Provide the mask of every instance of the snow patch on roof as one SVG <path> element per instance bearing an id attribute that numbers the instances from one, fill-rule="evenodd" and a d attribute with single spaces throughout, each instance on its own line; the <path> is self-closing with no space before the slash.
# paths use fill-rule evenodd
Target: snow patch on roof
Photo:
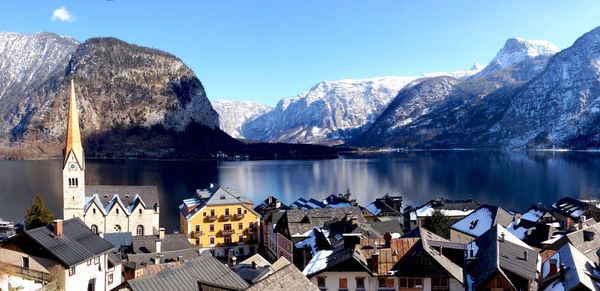
<path id="1" fill-rule="evenodd" d="M 333 251 L 331 250 L 322 250 L 318 252 L 317 252 L 307 265 L 303 271 L 302 273 L 306 276 L 316 273 L 326 268 L 327 266 L 327 262 L 329 255 L 331 255 Z"/>

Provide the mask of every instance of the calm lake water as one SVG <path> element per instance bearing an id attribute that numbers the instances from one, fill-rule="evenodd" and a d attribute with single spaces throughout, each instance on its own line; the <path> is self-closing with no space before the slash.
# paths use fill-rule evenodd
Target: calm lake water
<path id="1" fill-rule="evenodd" d="M 206 188 L 211 183 L 231 187 L 241 192 L 248 198 L 258 203 L 270 193 L 288 203 L 300 197 L 323 198 L 330 194 L 344 192 L 349 188 L 358 202 L 365 206 L 377 197 L 386 193 L 402 194 L 406 205 L 418 205 L 432 199 L 444 196 L 450 198 L 473 198 L 483 203 L 497 204 L 506 209 L 524 210 L 532 204 L 541 202 L 547 205 L 566 195 L 578 197 L 598 196 L 600 185 L 600 154 L 577 152 L 507 152 L 485 151 L 428 151 L 341 157 L 337 159 L 321 160 L 281 160 L 224 162 L 180 161 L 106 160 L 86 160 L 86 184 L 139 185 L 158 185 L 161 208 L 161 224 L 169 231 L 178 228 L 178 207 L 182 199 L 190 197 L 197 188 Z M 0 217 L 17 222 L 23 221 L 25 211 L 37 193 L 43 196 L 47 204 L 58 216 L 62 216 L 62 173 L 60 160 L 43 161 L 0 161 Z"/>

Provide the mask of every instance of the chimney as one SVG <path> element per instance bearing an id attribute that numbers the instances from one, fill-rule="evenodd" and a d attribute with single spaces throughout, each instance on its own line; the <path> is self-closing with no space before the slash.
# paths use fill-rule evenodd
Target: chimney
<path id="1" fill-rule="evenodd" d="M 281 201 L 277 199 L 275 202 L 275 204 L 276 208 L 280 208 L 281 206 Z"/>
<path id="2" fill-rule="evenodd" d="M 564 281 L 565 279 L 565 264 L 561 264 L 560 267 L 560 277 L 561 281 Z"/>
<path id="3" fill-rule="evenodd" d="M 537 206 L 538 206 L 538 209 L 542 209 L 542 204 L 540 201 Z"/>
<path id="4" fill-rule="evenodd" d="M 183 261 L 183 256 L 179 254 L 178 253 L 177 260 L 178 261 Z"/>
<path id="5" fill-rule="evenodd" d="M 552 275 L 556 273 L 557 273 L 557 260 L 555 259 L 550 259 L 549 262 L 550 265 L 549 272 L 548 276 Z"/>
<path id="6" fill-rule="evenodd" d="M 233 249 L 229 249 L 228 251 L 228 255 L 227 264 L 230 268 L 231 267 L 233 266 L 234 258 L 235 258 L 234 255 L 234 251 Z"/>
<path id="7" fill-rule="evenodd" d="M 528 259 L 528 251 L 526 250 L 523 251 L 524 260 L 527 261 Z"/>
<path id="8" fill-rule="evenodd" d="M 515 228 L 520 224 L 521 220 L 521 214 L 517 213 L 516 213 L 513 218 L 513 228 L 517 229 Z"/>
<path id="9" fill-rule="evenodd" d="M 55 235 L 57 237 L 62 237 L 63 235 L 63 220 L 59 219 L 57 219 L 53 221 L 54 236 Z"/>
<path id="10" fill-rule="evenodd" d="M 257 267 L 257 265 L 255 261 L 252 261 L 252 269 L 256 269 Z"/>
<path id="11" fill-rule="evenodd" d="M 161 227 L 160 229 L 159 227 L 159 239 L 164 239 L 165 232 L 165 228 Z"/>
<path id="12" fill-rule="evenodd" d="M 156 253 L 161 253 L 161 240 L 156 240 L 155 243 L 155 249 Z"/>
<path id="13" fill-rule="evenodd" d="M 379 254 L 376 250 L 371 256 L 371 270 L 373 274 L 378 274 L 379 258 Z"/>
<path id="14" fill-rule="evenodd" d="M 99 237 L 104 238 L 104 236 L 103 232 L 99 231 L 98 233 Z"/>
<path id="15" fill-rule="evenodd" d="M 469 257 L 474 257 L 474 249 L 472 245 L 471 246 L 469 252 Z"/>
<path id="16" fill-rule="evenodd" d="M 388 232 L 387 231 L 384 235 L 385 244 L 385 248 L 390 248 L 391 244 L 391 241 L 392 237 L 390 233 Z"/>
<path id="17" fill-rule="evenodd" d="M 586 219 L 586 216 L 585 215 L 581 215 L 579 221 L 579 230 L 583 229 L 585 225 L 584 223 Z"/>
<path id="18" fill-rule="evenodd" d="M 209 189 L 212 189 L 214 186 L 214 184 L 212 183 L 209 184 Z"/>
<path id="19" fill-rule="evenodd" d="M 268 201 L 267 199 L 268 203 L 268 204 L 272 203 L 273 198 L 271 194 L 268 195 Z"/>
<path id="20" fill-rule="evenodd" d="M 352 225 L 357 225 L 358 223 L 358 217 L 354 216 L 353 215 L 350 219 L 351 226 Z"/>
<path id="21" fill-rule="evenodd" d="M 503 242 L 504 242 L 505 238 L 505 234 L 503 231 L 501 234 L 500 240 L 498 241 Z"/>

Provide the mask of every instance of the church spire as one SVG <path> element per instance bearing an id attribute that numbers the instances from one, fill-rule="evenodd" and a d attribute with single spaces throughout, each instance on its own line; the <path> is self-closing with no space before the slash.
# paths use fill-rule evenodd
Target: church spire
<path id="1" fill-rule="evenodd" d="M 70 155 L 72 152 L 79 165 L 82 170 L 84 169 L 84 159 L 80 133 L 78 113 L 75 94 L 74 81 L 71 75 L 71 88 L 69 102 L 68 120 L 68 124 L 66 138 L 66 144 L 64 154 L 64 167 Z"/>

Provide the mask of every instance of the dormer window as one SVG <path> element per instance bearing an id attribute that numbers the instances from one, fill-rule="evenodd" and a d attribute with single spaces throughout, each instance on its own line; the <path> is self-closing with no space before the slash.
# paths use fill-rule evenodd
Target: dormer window
<path id="1" fill-rule="evenodd" d="M 471 221 L 470 225 L 470 229 L 473 229 L 477 226 L 478 220 L 474 220 L 472 221 Z"/>
<path id="2" fill-rule="evenodd" d="M 225 200 L 225 196 L 223 195 L 221 195 L 220 198 L 221 200 Z"/>

